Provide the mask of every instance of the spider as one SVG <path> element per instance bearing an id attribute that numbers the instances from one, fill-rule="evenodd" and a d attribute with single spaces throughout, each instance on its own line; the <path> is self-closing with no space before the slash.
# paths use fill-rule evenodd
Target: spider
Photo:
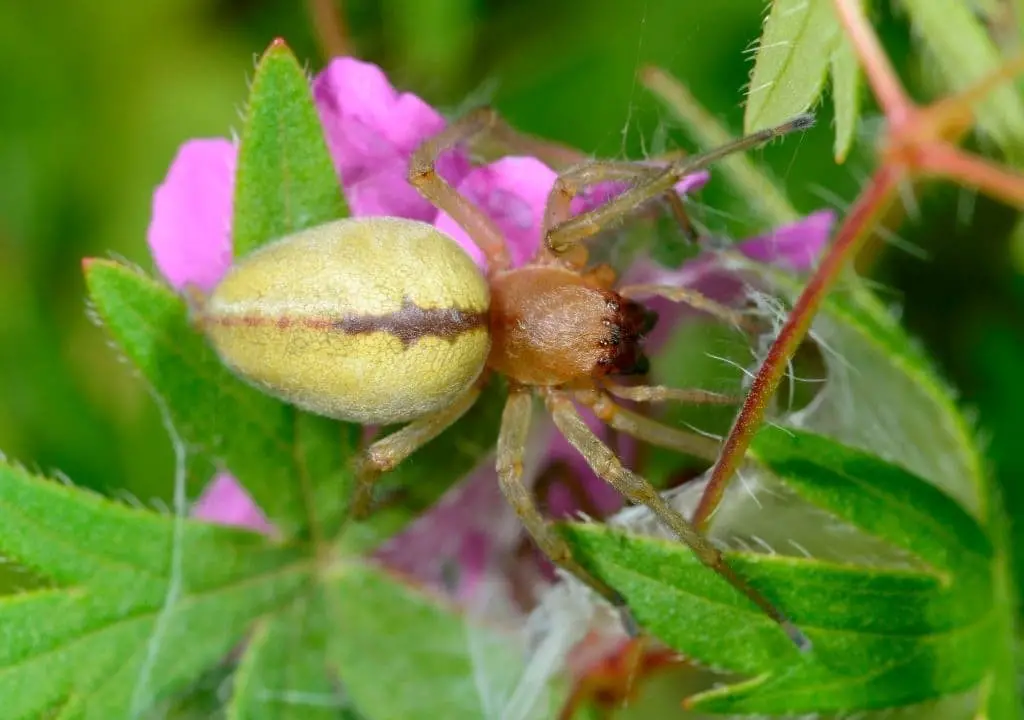
<path id="1" fill-rule="evenodd" d="M 456 422 L 476 401 L 491 373 L 502 373 L 510 387 L 497 441 L 497 472 L 502 491 L 542 553 L 620 609 L 627 632 L 640 632 L 623 596 L 575 562 L 569 546 L 548 522 L 522 480 L 524 451 L 535 397 L 542 400 L 559 430 L 594 470 L 632 503 L 646 505 L 707 566 L 722 576 L 778 623 L 799 648 L 809 648 L 809 640 L 784 615 L 734 571 L 719 552 L 641 476 L 627 468 L 582 419 L 576 405 L 588 406 L 609 427 L 650 443 L 714 459 L 717 442 L 667 426 L 620 405 L 616 400 L 718 402 L 734 400 L 702 390 L 618 384 L 616 378 L 649 371 L 641 343 L 657 319 L 637 298 L 659 296 L 691 305 L 733 323 L 744 323 L 742 314 L 685 288 L 650 285 L 616 286 L 615 272 L 606 265 L 588 267 L 584 241 L 659 197 L 680 202 L 673 188 L 683 177 L 725 156 L 811 126 L 814 117 L 807 114 L 700 155 L 655 164 L 588 160 L 561 172 L 550 194 L 543 219 L 544 242 L 529 263 L 513 268 L 504 238 L 491 219 L 434 172 L 441 153 L 486 137 L 514 137 L 515 131 L 490 108 L 479 108 L 422 143 L 411 157 L 408 180 L 423 196 L 462 226 L 486 257 L 487 270 L 483 273 L 455 241 L 426 222 L 378 217 L 339 219 L 267 244 L 237 262 L 197 310 L 197 321 L 228 368 L 260 389 L 311 412 L 364 425 L 408 424 L 369 445 L 359 459 L 352 515 L 358 519 L 370 513 L 376 479 Z M 569 203 L 585 187 L 604 181 L 627 182 L 626 190 L 601 206 L 572 217 Z"/>

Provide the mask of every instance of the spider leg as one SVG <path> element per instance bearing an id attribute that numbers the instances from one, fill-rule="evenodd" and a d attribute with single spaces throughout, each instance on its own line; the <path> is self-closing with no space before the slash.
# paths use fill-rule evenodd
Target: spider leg
<path id="1" fill-rule="evenodd" d="M 592 575 L 574 560 L 569 546 L 542 514 L 522 479 L 524 454 L 529 428 L 533 397 L 527 392 L 520 390 L 511 390 L 503 414 L 497 446 L 497 471 L 502 492 L 541 551 L 555 564 L 576 577 L 591 588 L 618 609 L 625 629 L 630 636 L 639 635 L 639 629 L 623 597 L 615 590 Z"/>
<path id="2" fill-rule="evenodd" d="M 580 390 L 573 395 L 580 402 L 592 408 L 596 416 L 609 427 L 641 440 L 657 446 L 677 451 L 713 462 L 717 459 L 720 449 L 720 442 L 716 440 L 694 432 L 673 428 L 618 405 L 606 394 L 591 390 Z"/>
<path id="3" fill-rule="evenodd" d="M 490 273 L 508 268 L 511 262 L 508 248 L 500 230 L 487 214 L 459 193 L 436 172 L 435 164 L 441 153 L 490 133 L 500 119 L 492 109 L 484 107 L 473 111 L 452 123 L 439 133 L 423 141 L 414 152 L 410 162 L 408 180 L 423 196 L 439 209 L 449 214 L 470 236 L 485 255 Z"/>
<path id="4" fill-rule="evenodd" d="M 671 214 L 687 240 L 692 243 L 696 243 L 699 238 L 698 232 L 685 207 L 682 199 L 678 193 L 673 190 L 663 195 L 669 206 Z"/>
<path id="5" fill-rule="evenodd" d="M 413 421 L 400 429 L 374 442 L 366 448 L 358 465 L 356 475 L 356 485 L 352 502 L 352 514 L 355 519 L 362 519 L 369 515 L 372 508 L 374 486 L 381 476 L 392 469 L 418 449 L 431 441 L 453 424 L 473 406 L 481 392 L 481 383 L 477 382 L 448 406 L 424 417 Z"/>
<path id="6" fill-rule="evenodd" d="M 487 132 L 474 145 L 474 150 L 484 150 L 483 155 L 489 159 L 510 155 L 517 155 L 537 158 L 551 169 L 563 174 L 578 166 L 594 165 L 584 153 L 573 147 L 522 132 L 496 114 L 491 119 L 491 124 Z M 681 149 L 653 157 L 645 164 L 627 162 L 617 163 L 610 161 L 601 164 L 615 166 L 621 170 L 621 180 L 635 181 L 639 175 L 656 170 L 686 155 Z M 674 217 L 688 238 L 696 239 L 696 232 L 679 195 L 673 191 L 664 195 Z"/>
<path id="7" fill-rule="evenodd" d="M 671 163 L 654 173 L 646 173 L 646 177 L 629 189 L 601 206 L 570 218 L 559 213 L 551 217 L 555 224 L 546 224 L 545 243 L 550 252 L 561 255 L 607 226 L 628 215 L 641 205 L 672 190 L 686 175 L 705 168 L 718 160 L 731 154 L 755 147 L 787 133 L 808 128 L 813 122 L 813 115 L 801 115 L 786 123 L 754 133 L 702 154 L 687 157 Z M 567 207 L 568 201 L 558 200 Z"/>
<path id="8" fill-rule="evenodd" d="M 602 160 L 588 160 L 564 170 L 557 178 L 548 196 L 543 223 L 545 242 L 538 251 L 538 257 L 553 253 L 561 255 L 568 251 L 575 241 L 563 247 L 561 234 L 552 236 L 552 230 L 563 227 L 572 219 L 587 216 L 614 202 L 614 200 L 591 211 L 572 217 L 571 201 L 587 187 L 606 182 L 626 182 L 633 187 L 661 176 L 666 166 L 657 163 Z M 667 199 L 673 215 L 690 239 L 694 239 L 693 226 L 672 183 L 667 189 L 645 198 L 644 202 L 663 196 Z M 585 254 L 569 257 L 570 264 L 581 266 L 585 261 Z M 598 226 L 587 232 L 586 237 L 594 234 L 602 228 Z M 633 203 L 631 209 L 642 203 Z"/>
<path id="9" fill-rule="evenodd" d="M 552 393 L 546 400 L 557 427 L 567 439 L 581 454 L 596 474 L 612 485 L 630 501 L 647 507 L 693 551 L 698 560 L 721 576 L 756 605 L 767 615 L 780 625 L 792 642 L 801 650 L 810 650 L 810 640 L 764 596 L 750 585 L 732 569 L 721 552 L 678 512 L 668 504 L 648 481 L 624 467 L 615 454 L 590 430 L 568 398 L 563 395 Z"/>
<path id="10" fill-rule="evenodd" d="M 728 395 L 696 388 L 676 388 L 658 385 L 648 386 L 624 386 L 607 383 L 602 386 L 610 394 L 618 398 L 641 403 L 676 402 L 695 404 L 738 404 L 742 402 L 742 397 Z"/>
<path id="11" fill-rule="evenodd" d="M 691 288 L 652 284 L 634 284 L 621 287 L 617 291 L 621 296 L 633 299 L 639 296 L 657 296 L 675 302 L 683 303 L 695 309 L 709 314 L 721 320 L 730 324 L 752 332 L 758 332 L 764 329 L 758 321 L 747 314 L 718 302 Z"/>

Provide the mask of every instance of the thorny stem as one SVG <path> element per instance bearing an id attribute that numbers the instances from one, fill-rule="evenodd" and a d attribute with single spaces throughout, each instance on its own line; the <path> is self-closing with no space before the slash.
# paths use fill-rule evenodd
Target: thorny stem
<path id="1" fill-rule="evenodd" d="M 957 148 L 953 143 L 968 129 L 967 121 L 972 118 L 970 105 L 998 81 L 1024 70 L 1024 63 L 1013 61 L 965 91 L 922 109 L 909 99 L 874 32 L 861 12 L 859 0 L 832 0 L 841 23 L 852 44 L 887 120 L 887 133 L 879 154 L 881 163 L 840 226 L 833 243 L 798 299 L 761 365 L 713 470 L 692 522 L 702 532 L 721 501 L 727 485 L 738 468 L 794 354 L 804 338 L 821 303 L 846 268 L 850 266 L 875 225 L 893 202 L 901 182 L 918 177 L 938 177 L 974 187 L 1009 204 L 1024 208 L 1024 177 Z"/>
<path id="2" fill-rule="evenodd" d="M 709 482 L 696 509 L 694 523 L 701 530 L 721 500 L 728 481 L 736 470 L 762 420 L 769 401 L 781 382 L 789 361 L 809 329 L 812 320 L 825 296 L 869 236 L 872 224 L 887 208 L 893 197 L 900 178 L 899 173 L 891 168 L 885 168 L 873 176 L 852 207 L 833 244 L 795 304 L 754 379 L 733 427 L 728 435 Z"/>

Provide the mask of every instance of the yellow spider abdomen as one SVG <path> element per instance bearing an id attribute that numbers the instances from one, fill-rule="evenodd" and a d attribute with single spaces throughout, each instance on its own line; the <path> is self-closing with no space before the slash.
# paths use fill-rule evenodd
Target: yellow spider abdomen
<path id="1" fill-rule="evenodd" d="M 226 365 L 260 389 L 308 411 L 338 419 L 367 424 L 385 424 L 409 421 L 447 405 L 479 377 L 491 346 L 488 328 L 489 289 L 483 274 L 456 242 L 427 223 L 399 218 L 379 217 L 340 220 L 311 228 L 263 246 L 237 262 L 209 296 L 198 314 L 198 321 Z"/>

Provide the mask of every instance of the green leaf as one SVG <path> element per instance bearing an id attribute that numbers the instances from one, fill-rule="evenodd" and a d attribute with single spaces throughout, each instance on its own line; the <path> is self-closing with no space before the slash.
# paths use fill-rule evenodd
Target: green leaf
<path id="1" fill-rule="evenodd" d="M 0 553 L 33 567 L 55 567 L 64 585 L 0 599 L 0 688 L 5 717 L 109 718 L 135 716 L 190 686 L 224 660 L 245 638 L 245 651 L 235 677 L 228 715 L 235 720 L 271 717 L 476 718 L 514 706 L 551 716 L 563 693 L 528 680 L 529 693 L 520 692 L 524 669 L 522 640 L 518 634 L 487 627 L 461 615 L 440 600 L 393 578 L 383 569 L 352 556 L 314 559 L 307 545 L 283 548 L 254 533 L 124 507 L 97 496 L 0 465 Z"/>
<path id="2" fill-rule="evenodd" d="M 347 216 L 348 211 L 334 166 L 327 148 L 307 77 L 293 54 L 283 41 L 275 40 L 260 59 L 251 87 L 247 117 L 241 134 L 234 199 L 233 238 L 235 256 L 244 256 L 264 243 L 321 223 Z"/>
<path id="3" fill-rule="evenodd" d="M 310 529 L 328 533 L 339 523 L 348 495 L 349 472 L 347 461 L 359 443 L 359 427 L 306 416 L 240 381 L 222 364 L 201 334 L 191 326 L 184 301 L 170 290 L 139 273 L 110 261 L 91 261 L 86 270 L 86 283 L 96 310 L 108 330 L 165 405 L 177 429 L 189 449 L 206 457 L 212 465 L 225 467 L 233 472 L 283 533 L 293 535 Z"/>
<path id="4" fill-rule="evenodd" d="M 311 595 L 300 599 L 277 615 L 263 619 L 248 644 L 240 666 L 235 676 L 232 698 L 228 710 L 228 720 L 274 720 L 332 718 L 356 719 L 358 715 L 348 705 L 325 661 L 325 651 L 332 633 L 344 632 L 344 628 L 332 626 L 325 609 L 322 593 L 318 591 Z"/>
<path id="5" fill-rule="evenodd" d="M 858 60 L 849 41 L 844 34 L 840 33 L 830 59 L 833 101 L 835 108 L 835 132 L 834 155 L 837 163 L 844 163 L 855 138 L 861 103 L 861 72 Z"/>
<path id="6" fill-rule="evenodd" d="M 748 133 L 780 124 L 811 108 L 821 95 L 829 67 L 829 61 L 838 38 L 839 28 L 830 0 L 774 0 L 760 40 L 747 96 L 743 130 Z"/>
<path id="7" fill-rule="evenodd" d="M 0 464 L 0 553 L 31 566 L 54 570 L 54 578 L 64 582 L 64 586 L 0 598 L 0 690 L 6 718 L 40 717 L 48 712 L 58 718 L 97 718 L 128 717 L 187 683 L 225 656 L 259 615 L 288 603 L 310 580 L 309 568 L 294 551 L 270 546 L 258 535 L 127 508 L 98 497 Z M 69 569 L 74 560 L 83 560 L 81 569 Z"/>
<path id="8" fill-rule="evenodd" d="M 361 428 L 302 413 L 260 393 L 232 376 L 216 357 L 200 334 L 190 326 L 184 301 L 139 274 L 111 263 L 94 262 L 87 268 L 87 283 L 99 316 L 166 406 L 187 446 L 200 452 L 190 456 L 193 486 L 207 481 L 211 468 L 227 466 L 285 535 L 333 536 L 342 521 L 352 482 L 349 462 L 359 445 Z M 348 214 L 338 179 L 328 152 L 307 78 L 288 47 L 276 40 L 260 59 L 251 90 L 248 114 L 241 138 L 234 201 L 234 252 L 241 256 L 269 240 Z"/>
<path id="9" fill-rule="evenodd" d="M 674 542 L 624 534 L 599 525 L 574 525 L 564 529 L 577 555 L 589 569 L 623 593 L 641 624 L 661 640 L 697 662 L 742 675 L 738 682 L 691 697 L 687 704 L 702 711 L 776 714 L 853 711 L 906 705 L 969 689 L 981 681 L 990 665 L 994 615 L 990 611 L 977 615 L 933 575 L 901 569 L 846 567 L 822 561 L 730 552 L 729 559 L 739 573 L 780 606 L 813 641 L 813 650 L 804 656 L 791 645 L 776 625 L 718 576 L 699 564 L 685 546 Z"/>
<path id="10" fill-rule="evenodd" d="M 1018 656 L 1020 649 L 1020 630 L 1018 617 L 1014 609 L 1019 606 L 1019 587 L 1015 587 L 1013 581 L 1014 576 L 1010 528 L 1004 512 L 995 513 L 990 526 L 996 551 L 993 594 L 995 607 L 1001 610 L 997 615 L 994 636 L 1006 640 L 992 644 L 993 657 L 992 670 L 982 685 L 976 718 L 984 719 L 1021 718 L 1024 714 L 1021 700 Z M 1004 508 L 998 487 L 993 482 L 989 507 L 999 509 Z"/>
<path id="11" fill-rule="evenodd" d="M 437 599 L 403 583 L 374 566 L 355 564 L 336 569 L 327 581 L 325 601 L 336 630 L 332 636 L 329 658 L 338 668 L 347 692 L 362 714 L 374 720 L 407 720 L 443 718 L 450 720 L 502 717 L 523 671 L 522 650 L 517 636 L 469 621 Z M 540 717 L 551 717 L 556 698 L 541 687 L 534 689 L 526 700 L 536 714 L 538 707 L 549 710 Z M 516 717 L 534 717 L 521 711 Z"/>
<path id="12" fill-rule="evenodd" d="M 957 407 L 952 389 L 940 376 L 922 349 L 908 338 L 897 321 L 859 279 L 849 275 L 824 301 L 809 332 L 822 351 L 827 370 L 827 380 L 810 407 L 787 420 L 789 424 L 812 430 L 897 463 L 945 491 L 985 522 L 988 516 L 985 468 L 972 427 Z M 775 295 L 792 302 L 803 288 L 802 282 L 780 270 L 764 267 L 736 255 L 735 261 L 748 267 L 770 284 Z"/>
<path id="13" fill-rule="evenodd" d="M 186 689 L 153 706 L 150 710 L 141 715 L 142 720 L 211 720 L 224 718 L 224 703 L 220 690 L 229 682 L 233 668 L 226 663 L 220 663 L 204 673 Z"/>
<path id="14" fill-rule="evenodd" d="M 827 368 L 827 381 L 812 404 L 784 422 L 789 425 L 821 433 L 894 462 L 956 499 L 984 527 L 995 548 L 988 586 L 995 630 L 993 637 L 1012 638 L 1014 603 L 1008 572 L 1009 543 L 999 529 L 1004 523 L 1002 506 L 995 494 L 973 429 L 958 407 L 953 393 L 918 345 L 909 340 L 895 318 L 856 277 L 848 276 L 842 285 L 828 296 L 812 326 L 811 335 L 821 348 Z M 1013 703 L 998 700 L 1017 695 L 1015 659 L 1011 648 L 996 642 L 990 647 L 990 672 L 983 681 L 984 690 L 1002 709 Z M 761 268 L 760 276 L 771 279 L 776 293 L 793 300 L 802 288 L 800 282 L 778 271 Z"/>
<path id="15" fill-rule="evenodd" d="M 641 623 L 670 646 L 697 661 L 745 676 L 727 686 L 702 692 L 688 701 L 693 708 L 710 711 L 779 714 L 868 710 L 908 705 L 965 691 L 983 682 L 994 666 L 993 635 L 999 623 L 992 592 L 992 547 L 982 527 L 959 505 L 928 482 L 882 460 L 814 434 L 769 426 L 757 436 L 752 457 L 803 499 L 895 548 L 907 550 L 918 560 L 861 567 L 817 559 L 730 553 L 730 561 L 739 573 L 774 602 L 813 640 L 813 651 L 801 656 L 771 620 L 716 574 L 699 564 L 684 544 L 629 536 L 598 526 L 576 525 L 566 529 L 578 558 L 596 574 L 624 594 Z"/>
<path id="16" fill-rule="evenodd" d="M 845 446 L 824 436 L 790 428 L 767 425 L 760 430 L 752 443 L 749 457 L 763 464 L 808 502 L 828 510 L 864 530 L 908 551 L 938 571 L 949 571 L 948 581 L 981 571 L 983 575 L 988 573 L 993 554 L 992 546 L 983 529 L 957 502 L 931 484 L 896 465 L 886 463 L 863 451 Z"/>
<path id="17" fill-rule="evenodd" d="M 908 15 L 913 26 L 930 52 L 931 59 L 939 69 L 949 87 L 955 91 L 966 89 L 983 77 L 999 68 L 1004 62 L 1002 53 L 990 37 L 986 28 L 967 3 L 957 0 L 900 0 Z M 1018 162 L 1024 157 L 1024 100 L 1013 83 L 1007 81 L 989 93 L 978 104 L 977 123 L 981 130 L 992 138 L 1002 151 Z"/>
<path id="18" fill-rule="evenodd" d="M 135 573 L 164 578 L 171 572 L 173 523 L 171 519 L 151 512 L 142 512 L 113 503 L 99 495 L 35 477 L 23 471 L 0 463 L 0 510 L 4 519 L 0 526 L 2 553 L 64 585 L 87 583 L 105 574 L 126 574 Z M 187 522 L 177 544 L 189 558 L 188 569 L 199 578 L 210 577 L 219 582 L 233 582 L 250 574 L 273 570 L 284 562 L 298 557 L 293 550 L 269 548 L 260 535 L 202 523 Z M 214 547 L 229 547 L 230 552 L 218 558 L 213 551 Z"/>

